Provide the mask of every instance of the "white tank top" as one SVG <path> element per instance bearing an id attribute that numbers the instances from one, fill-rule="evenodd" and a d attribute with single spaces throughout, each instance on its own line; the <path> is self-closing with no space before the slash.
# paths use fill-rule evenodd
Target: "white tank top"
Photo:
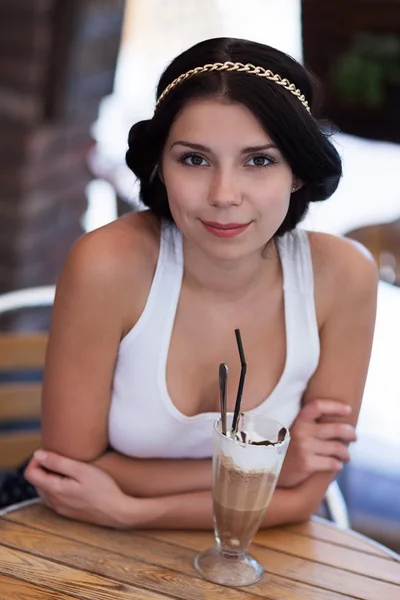
<path id="1" fill-rule="evenodd" d="M 166 378 L 167 356 L 181 288 L 183 273 L 182 233 L 173 225 L 164 222 L 162 226 L 158 262 L 146 305 L 138 321 L 121 342 L 114 375 L 109 420 L 109 442 L 112 448 L 123 454 L 139 458 L 204 458 L 213 456 L 213 423 L 220 415 L 215 412 L 203 413 L 187 417 L 176 408 L 168 392 Z M 320 351 L 318 328 L 315 310 L 313 273 L 308 236 L 304 230 L 296 230 L 278 239 L 278 248 L 283 271 L 284 305 L 286 332 L 286 360 L 283 372 L 276 386 L 267 399 L 249 413 L 270 416 L 289 428 L 299 412 L 303 393 L 318 364 Z"/>

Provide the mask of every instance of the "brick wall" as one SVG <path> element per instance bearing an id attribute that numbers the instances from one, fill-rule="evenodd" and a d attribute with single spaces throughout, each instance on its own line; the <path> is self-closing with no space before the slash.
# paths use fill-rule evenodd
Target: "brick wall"
<path id="1" fill-rule="evenodd" d="M 91 143 L 90 128 L 97 116 L 99 101 L 112 91 L 115 67 L 119 46 L 125 0 L 2 0 L 0 4 L 0 20 L 1 26 L 0 47 L 2 59 L 0 67 L 0 292 L 31 286 L 54 283 L 68 251 L 82 231 L 80 220 L 86 208 L 85 188 L 90 179 L 85 157 Z"/>

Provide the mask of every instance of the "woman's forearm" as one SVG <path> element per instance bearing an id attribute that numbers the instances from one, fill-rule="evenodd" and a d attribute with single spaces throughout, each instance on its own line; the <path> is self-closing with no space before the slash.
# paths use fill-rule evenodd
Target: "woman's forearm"
<path id="1" fill-rule="evenodd" d="M 197 460 L 143 459 L 131 458 L 113 451 L 109 451 L 92 463 L 109 474 L 126 495 L 144 498 L 154 498 L 162 496 L 171 496 L 211 489 L 212 479 L 211 459 Z"/>
<path id="2" fill-rule="evenodd" d="M 168 529 L 213 529 L 212 495 L 210 490 L 192 493 L 172 495 L 158 498 L 151 498 L 143 500 L 143 510 L 138 516 L 136 499 L 126 497 L 123 509 L 124 516 L 123 518 L 127 528 L 149 529 L 153 528 Z M 280 488 L 276 489 L 263 521 L 262 527 L 269 527 L 286 523 L 304 521 L 310 516 L 305 506 L 303 493 L 300 486 L 296 488 L 286 489 Z"/>

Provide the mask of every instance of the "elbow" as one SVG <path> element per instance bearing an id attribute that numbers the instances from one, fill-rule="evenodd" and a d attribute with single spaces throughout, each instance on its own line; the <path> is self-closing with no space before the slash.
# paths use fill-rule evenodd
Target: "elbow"
<path id="1" fill-rule="evenodd" d="M 324 497 L 315 499 L 317 498 L 310 496 L 312 495 L 308 495 L 303 498 L 302 507 L 301 505 L 299 512 L 299 517 L 298 522 L 308 521 L 312 516 L 316 514 L 323 501 Z"/>
<path id="2" fill-rule="evenodd" d="M 299 506 L 285 522 L 285 523 L 292 524 L 302 523 L 308 521 L 312 516 L 315 512 L 312 506 L 307 505 L 303 507 Z"/>
<path id="3" fill-rule="evenodd" d="M 69 459 L 92 464 L 98 461 L 106 452 L 108 448 L 100 448 L 86 447 L 86 445 L 82 444 L 65 443 L 64 441 L 49 439 L 44 438 L 42 441 L 42 448 L 47 451 L 60 455 Z"/>
<path id="4" fill-rule="evenodd" d="M 300 517 L 297 522 L 302 522 L 307 521 L 314 515 L 318 508 L 319 507 L 312 506 L 308 503 L 303 509 L 301 512 Z"/>
<path id="5" fill-rule="evenodd" d="M 303 490 L 302 493 L 297 494 L 296 503 L 292 507 L 291 514 L 289 519 L 291 523 L 299 523 L 307 521 L 317 512 L 323 499 L 323 498 L 316 497 L 307 491 Z"/>

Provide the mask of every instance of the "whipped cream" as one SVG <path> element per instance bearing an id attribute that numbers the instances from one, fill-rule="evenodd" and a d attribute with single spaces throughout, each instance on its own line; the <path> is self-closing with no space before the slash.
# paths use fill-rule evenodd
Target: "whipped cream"
<path id="1" fill-rule="evenodd" d="M 254 426 L 250 419 L 246 419 L 245 415 L 240 415 L 239 425 L 239 429 L 238 433 L 232 433 L 230 427 L 231 423 L 231 419 L 228 420 L 228 426 L 226 436 L 219 434 L 218 439 L 220 450 L 224 456 L 231 459 L 234 466 L 240 470 L 245 471 L 274 471 L 279 468 L 286 452 L 287 444 L 283 443 L 289 436 L 288 430 L 282 427 L 271 430 L 270 440 L 255 430 Z M 263 442 L 267 442 L 264 446 Z"/>

